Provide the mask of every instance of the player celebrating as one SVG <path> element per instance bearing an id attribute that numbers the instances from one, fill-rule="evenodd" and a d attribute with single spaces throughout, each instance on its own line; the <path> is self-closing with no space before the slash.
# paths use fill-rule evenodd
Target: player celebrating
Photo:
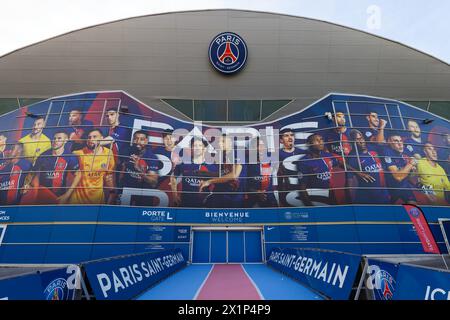
<path id="1" fill-rule="evenodd" d="M 333 154 L 338 157 L 342 157 L 349 154 L 352 148 L 347 135 L 347 130 L 345 116 L 343 112 L 337 112 L 333 115 L 332 119 L 336 126 L 336 127 L 331 129 L 324 133 L 323 138 L 324 143 L 328 152 Z"/>
<path id="2" fill-rule="evenodd" d="M 416 170 L 416 160 L 407 156 L 404 152 L 404 147 L 402 139 L 400 135 L 395 134 L 388 137 L 388 147 L 386 148 L 384 160 L 384 165 L 387 170 L 387 177 L 386 181 L 391 197 L 392 204 L 398 201 L 410 204 L 416 204 L 416 199 L 411 189 L 415 187 L 414 186 L 409 179 L 409 177 L 412 171 Z"/>
<path id="3" fill-rule="evenodd" d="M 21 142 L 14 145 L 14 146 L 10 156 L 11 157 L 0 171 L 0 203 L 3 204 L 12 205 L 19 204 L 22 194 L 22 189 L 24 185 L 26 177 L 32 166 L 31 162 L 24 158 L 23 159 L 24 146 Z"/>
<path id="4" fill-rule="evenodd" d="M 384 173 L 381 160 L 380 160 L 376 151 L 369 149 L 363 135 L 359 130 L 353 129 L 350 133 L 351 140 L 355 142 L 356 148 L 352 151 L 347 159 L 349 166 L 354 171 L 349 176 L 349 180 L 354 180 L 348 184 L 354 187 L 350 189 L 352 202 L 362 204 L 374 203 L 379 204 L 386 204 L 390 203 L 389 195 L 385 187 Z M 352 182 L 356 180 L 356 183 Z"/>
<path id="5" fill-rule="evenodd" d="M 325 151 L 324 142 L 322 136 L 318 134 L 314 134 L 308 137 L 307 142 L 309 149 L 309 153 L 302 159 L 297 162 L 298 177 L 299 181 L 300 198 L 303 202 L 305 206 L 313 206 L 313 200 L 321 203 L 330 204 L 335 204 L 335 196 L 333 190 L 330 190 L 331 186 L 331 181 L 333 176 L 332 169 L 339 164 L 337 157 L 330 153 Z M 307 189 L 315 189 L 317 194 L 313 194 L 314 190 L 308 191 Z"/>
<path id="6" fill-rule="evenodd" d="M 243 165 L 239 163 L 236 163 L 236 158 L 231 139 L 223 134 L 219 141 L 219 151 L 221 155 L 220 159 L 219 168 L 220 175 L 211 179 L 202 181 L 200 187 L 200 191 L 202 191 L 212 185 L 213 185 L 213 193 L 209 195 L 205 201 L 205 205 L 208 207 L 219 208 L 224 208 L 228 207 L 237 208 L 242 206 L 244 199 L 242 184 L 240 184 L 240 179 L 243 169 Z"/>
<path id="7" fill-rule="evenodd" d="M 206 164 L 205 157 L 206 148 L 208 144 L 204 139 L 194 138 L 191 141 L 191 147 L 192 163 L 179 163 L 175 168 L 171 177 L 171 185 L 174 201 L 174 205 L 178 206 L 198 208 L 205 207 L 204 202 L 207 192 L 200 192 L 201 181 L 210 177 L 218 176 L 218 166 L 214 164 Z M 177 178 L 181 178 L 182 187 L 181 196 L 177 189 Z"/>
<path id="8" fill-rule="evenodd" d="M 44 152 L 51 148 L 51 142 L 49 138 L 44 134 L 43 135 L 43 130 L 45 126 L 45 117 L 38 117 L 34 122 L 32 132 L 19 140 L 19 143 L 22 143 L 24 148 L 23 155 L 25 157 L 33 164 L 40 155 Z"/>
<path id="9" fill-rule="evenodd" d="M 274 194 L 273 181 L 272 177 L 274 173 L 274 169 L 271 163 L 262 161 L 264 155 L 266 151 L 266 146 L 263 140 L 258 137 L 252 141 L 251 146 L 258 149 L 257 152 L 257 162 L 255 163 L 248 164 L 247 168 L 248 180 L 247 184 L 248 198 L 248 203 L 246 200 L 246 207 L 277 207 L 278 205 Z"/>
<path id="10" fill-rule="evenodd" d="M 113 153 L 116 164 L 120 167 L 123 161 L 119 156 L 124 156 L 129 154 L 129 147 L 132 130 L 126 127 L 120 126 L 120 114 L 116 108 L 110 108 L 106 110 L 105 117 L 110 127 L 107 135 L 101 143 L 104 146 L 109 146 Z"/>
<path id="11" fill-rule="evenodd" d="M 74 154 L 79 157 L 79 168 L 81 177 L 78 184 L 68 189 L 70 197 L 69 202 L 73 204 L 100 204 L 105 202 L 105 191 L 107 191 L 107 204 L 114 204 L 116 194 L 115 190 L 114 167 L 115 169 L 114 157 L 111 150 L 100 145 L 100 141 L 104 140 L 100 129 L 91 129 L 87 135 L 86 145 L 83 149 L 74 151 Z"/>
<path id="12" fill-rule="evenodd" d="M 23 200 L 26 200 L 26 203 L 22 202 L 22 204 L 48 204 L 67 203 L 70 195 L 66 186 L 68 173 L 75 175 L 72 184 L 72 188 L 78 184 L 80 177 L 77 157 L 72 154 L 65 154 L 65 147 L 68 141 L 68 134 L 64 131 L 59 131 L 54 134 L 51 149 L 43 153 L 38 157 L 30 175 L 28 178 L 32 186 L 31 190 L 26 189 L 26 195 Z"/>
<path id="13" fill-rule="evenodd" d="M 403 143 L 405 147 L 404 153 L 408 156 L 416 158 L 418 160 L 425 156 L 423 149 L 423 145 L 426 141 L 426 138 L 422 135 L 420 127 L 415 120 L 410 119 L 407 123 L 408 130 L 411 136 L 403 138 Z"/>
<path id="14" fill-rule="evenodd" d="M 8 163 L 8 159 L 7 161 L 8 155 L 11 153 L 6 149 L 7 143 L 6 145 L 7 139 L 7 138 L 4 134 L 0 134 L 0 170 L 2 170 Z"/>
<path id="15" fill-rule="evenodd" d="M 364 129 L 364 138 L 371 142 L 381 144 L 385 142 L 384 130 L 387 124 L 387 121 L 379 118 L 377 112 L 371 110 L 367 116 L 366 117 L 368 124 L 369 127 Z"/>

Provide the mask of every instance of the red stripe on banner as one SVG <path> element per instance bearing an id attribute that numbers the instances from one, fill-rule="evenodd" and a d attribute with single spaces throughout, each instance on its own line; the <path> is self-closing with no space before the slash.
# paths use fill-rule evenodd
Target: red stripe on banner
<path id="1" fill-rule="evenodd" d="M 212 271 L 197 297 L 197 300 L 261 300 L 261 297 L 253 284 L 244 271 L 241 265 L 221 265 L 219 264 L 214 266 Z"/>
<path id="2" fill-rule="evenodd" d="M 415 227 L 416 230 L 422 244 L 423 248 L 426 253 L 431 253 L 440 254 L 440 252 L 423 213 L 421 209 L 415 206 L 411 205 L 403 205 Z"/>

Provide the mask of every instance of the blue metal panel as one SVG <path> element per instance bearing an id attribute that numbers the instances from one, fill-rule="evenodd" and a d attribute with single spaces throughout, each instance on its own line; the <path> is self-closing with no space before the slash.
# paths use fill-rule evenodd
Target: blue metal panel
<path id="1" fill-rule="evenodd" d="M 244 232 L 245 240 L 245 251 L 246 257 L 245 255 L 246 261 L 244 261 L 248 263 L 251 262 L 262 262 L 261 237 L 261 232 L 257 231 L 246 231 Z"/>
<path id="2" fill-rule="evenodd" d="M 94 244 L 92 247 L 92 251 L 91 256 L 89 260 L 93 260 L 102 258 L 111 257 L 129 254 L 133 254 L 134 252 L 134 244 L 103 244 L 105 245 L 98 244 Z"/>
<path id="3" fill-rule="evenodd" d="M 46 252 L 45 263 L 77 263 L 89 260 L 91 256 L 92 244 L 80 245 L 61 245 L 49 244 Z"/>
<path id="4" fill-rule="evenodd" d="M 3 250 L 2 263 L 45 263 L 45 256 L 47 248 L 47 244 L 39 245 L 8 245 L 2 244 Z"/>
<path id="5" fill-rule="evenodd" d="M 210 232 L 206 232 L 196 231 L 195 233 L 194 231 L 193 248 L 193 255 L 192 262 L 195 263 L 209 263 L 210 261 Z"/>
<path id="6" fill-rule="evenodd" d="M 231 263 L 240 263 L 245 262 L 244 249 L 244 235 L 243 231 L 229 231 L 228 234 L 228 262 Z"/>
<path id="7" fill-rule="evenodd" d="M 227 261 L 226 235 L 226 231 L 212 231 L 211 234 L 211 263 L 226 263 Z"/>

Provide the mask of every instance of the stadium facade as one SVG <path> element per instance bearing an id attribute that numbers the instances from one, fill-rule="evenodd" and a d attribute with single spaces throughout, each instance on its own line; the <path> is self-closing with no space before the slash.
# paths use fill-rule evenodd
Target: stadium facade
<path id="1" fill-rule="evenodd" d="M 422 211 L 441 254 L 447 252 L 444 221 L 449 220 L 449 152 L 450 66 L 442 61 L 393 41 L 326 22 L 278 14 L 232 10 L 209 10 L 152 15 L 122 20 L 79 30 L 23 48 L 0 58 L 0 102 L 13 108 L 16 100 L 20 107 L 1 116 L 0 211 L 0 264 L 35 264 L 74 263 L 124 254 L 179 248 L 193 262 L 263 262 L 274 247 L 317 248 L 361 254 L 426 254 L 421 235 L 409 215 Z M 242 62 L 234 75 L 216 71 L 219 61 L 225 69 Z M 226 32 L 223 43 L 213 41 Z"/>

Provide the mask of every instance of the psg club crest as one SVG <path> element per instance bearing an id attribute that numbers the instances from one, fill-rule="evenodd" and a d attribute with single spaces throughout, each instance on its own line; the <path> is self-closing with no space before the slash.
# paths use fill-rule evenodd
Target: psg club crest
<path id="1" fill-rule="evenodd" d="M 225 32 L 216 36 L 211 42 L 209 48 L 209 57 L 212 64 L 219 72 L 226 74 L 232 74 L 242 69 L 246 63 L 247 57 L 247 46 L 243 39 L 237 34 L 230 32 Z"/>
<path id="2" fill-rule="evenodd" d="M 46 288 L 44 292 L 44 293 L 46 300 L 68 300 L 69 296 L 69 291 L 66 280 L 62 278 L 58 278 L 51 282 Z"/>
<path id="3" fill-rule="evenodd" d="M 380 288 L 377 288 L 376 292 L 379 298 L 379 300 L 392 300 L 394 294 L 396 283 L 395 279 L 388 272 L 384 270 L 380 270 L 377 275 L 379 278 L 380 284 Z"/>

